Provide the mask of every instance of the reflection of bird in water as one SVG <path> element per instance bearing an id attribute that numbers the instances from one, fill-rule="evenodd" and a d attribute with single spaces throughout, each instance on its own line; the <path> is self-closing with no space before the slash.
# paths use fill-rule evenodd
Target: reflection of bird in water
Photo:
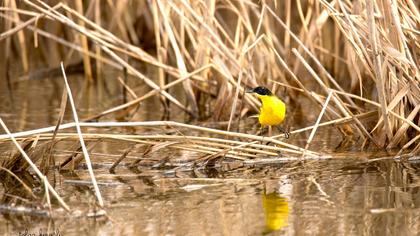
<path id="1" fill-rule="evenodd" d="M 266 233 L 273 231 L 279 230 L 283 228 L 288 225 L 287 222 L 289 211 L 288 203 L 286 198 L 280 196 L 277 192 L 273 192 L 267 195 L 265 191 L 262 196 L 262 199 L 265 216 L 266 222 Z"/>

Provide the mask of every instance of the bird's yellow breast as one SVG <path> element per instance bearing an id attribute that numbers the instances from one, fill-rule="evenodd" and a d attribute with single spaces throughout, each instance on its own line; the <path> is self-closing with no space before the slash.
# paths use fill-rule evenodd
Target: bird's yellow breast
<path id="1" fill-rule="evenodd" d="M 262 106 L 260 110 L 259 121 L 261 125 L 265 126 L 269 125 L 270 126 L 277 125 L 281 124 L 284 120 L 286 112 L 286 107 L 283 101 L 280 100 L 280 99 L 273 95 L 269 96 L 265 95 L 258 95 L 262 103 Z"/>

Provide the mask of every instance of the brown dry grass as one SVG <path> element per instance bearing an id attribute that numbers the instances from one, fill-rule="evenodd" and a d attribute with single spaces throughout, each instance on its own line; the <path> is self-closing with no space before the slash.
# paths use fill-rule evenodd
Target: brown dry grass
<path id="1" fill-rule="evenodd" d="M 178 135 L 137 136 L 78 133 L 80 137 L 116 139 L 162 146 L 197 151 L 207 155 L 205 161 L 222 155 L 244 161 L 258 154 L 276 156 L 279 150 L 312 157 L 320 154 L 307 150 L 318 128 L 335 125 L 346 139 L 363 138 L 362 147 L 369 145 L 379 148 L 400 148 L 399 153 L 411 156 L 420 153 L 420 76 L 418 67 L 420 50 L 420 15 L 415 0 L 387 0 L 365 1 L 288 0 L 275 3 L 268 1 L 247 1 L 225 0 L 191 1 L 186 0 L 172 1 L 153 0 L 149 1 L 80 1 L 55 1 L 5 0 L 0 8 L 1 28 L 0 41 L 4 41 L 4 57 L 9 64 L 11 43 L 17 45 L 23 71 L 29 73 L 28 48 L 40 51 L 47 66 L 54 68 L 62 61 L 66 64 L 82 61 L 86 79 L 90 82 L 103 79 L 101 72 L 103 67 L 112 67 L 127 73 L 151 87 L 149 92 L 139 97 L 121 78 L 117 79 L 130 95 L 125 104 L 111 108 L 93 117 L 80 117 L 81 120 L 96 120 L 109 114 L 137 107 L 140 102 L 152 96 L 159 96 L 162 106 L 170 113 L 170 106 L 176 106 L 195 118 L 211 117 L 215 120 L 228 120 L 228 129 L 224 131 L 173 122 L 90 123 L 99 126 L 160 126 L 181 127 L 202 132 L 202 137 Z M 264 85 L 276 91 L 281 87 L 287 92 L 283 97 L 290 106 L 304 114 L 310 109 L 309 119 L 311 123 L 293 133 L 312 131 L 304 147 L 299 147 L 282 142 L 275 137 L 265 138 L 231 131 L 250 110 L 257 111 L 260 102 L 245 92 L 245 88 Z M 71 138 L 76 134 L 62 133 L 51 127 L 20 135 L 28 137 L 50 132 L 41 139 L 52 140 L 57 136 Z M 156 71 L 152 76 L 135 67 L 131 61 L 136 61 Z M 181 102 L 173 88 L 182 89 L 187 103 Z M 258 145 L 261 140 L 269 141 L 280 146 Z M 209 134 L 218 134 L 225 138 L 212 138 Z M 76 121 L 76 127 L 90 124 Z M 62 113 L 56 126 L 62 123 Z M 11 140 L 3 134 L 1 140 Z"/>

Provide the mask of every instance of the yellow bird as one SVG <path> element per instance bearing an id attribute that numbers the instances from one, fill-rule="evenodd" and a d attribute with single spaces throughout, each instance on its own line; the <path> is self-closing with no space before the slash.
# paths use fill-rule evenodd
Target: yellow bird
<path id="1" fill-rule="evenodd" d="M 286 106 L 284 102 L 275 95 L 267 88 L 262 86 L 258 86 L 248 92 L 255 93 L 257 97 L 261 100 L 262 104 L 258 118 L 259 122 L 262 126 L 262 127 L 267 126 L 276 126 L 280 130 L 285 133 L 285 137 L 288 138 L 289 134 L 278 127 L 284 120 L 286 115 Z"/>

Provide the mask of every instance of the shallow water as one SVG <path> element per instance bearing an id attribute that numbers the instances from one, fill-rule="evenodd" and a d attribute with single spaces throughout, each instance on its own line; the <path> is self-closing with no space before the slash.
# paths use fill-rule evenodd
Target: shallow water
<path id="1" fill-rule="evenodd" d="M 18 183 L 10 178 L 4 178 L 0 187 L 0 234 L 26 234 L 52 233 L 64 235 L 92 234 L 113 235 L 310 235 L 419 235 L 420 228 L 420 163 L 388 159 L 386 153 L 341 153 L 331 160 L 301 161 L 267 165 L 245 165 L 234 163 L 226 163 L 216 168 L 193 168 L 165 167 L 142 165 L 136 168 L 130 168 L 124 163 L 117 168 L 114 174 L 109 173 L 109 167 L 128 146 L 118 142 L 102 142 L 92 150 L 95 172 L 105 203 L 106 216 L 93 217 L 96 209 L 87 171 L 83 164 L 73 172 L 68 170 L 50 171 L 49 178 L 54 179 L 55 187 L 72 210 L 69 214 L 55 207 L 50 218 L 48 212 L 39 203 L 46 203 L 45 198 L 37 203 L 27 202 L 29 198 Z M 13 132 L 54 125 L 58 115 L 63 82 L 46 79 L 14 83 L 12 93 L 8 92 L 5 82 L 0 80 L 0 115 Z M 71 77 L 79 114 L 83 116 L 94 114 L 120 102 L 120 90 L 112 90 L 100 96 L 96 87 L 87 88 L 79 77 Z M 54 152 L 58 160 L 63 160 L 73 152 L 75 141 L 58 145 Z M 35 185 L 34 192 L 42 191 L 32 173 L 22 172 L 19 177 Z M 315 142 L 321 150 L 324 143 L 338 141 L 328 133 L 323 133 Z M 159 119 L 160 111 L 150 114 L 144 109 L 137 114 L 139 120 Z M 162 151 L 153 156 L 163 155 L 175 159 L 188 153 Z M 8 157 L 11 145 L 2 143 L 0 147 L 0 159 Z M 133 160 L 141 152 L 141 148 L 126 158 Z M 158 101 L 150 99 L 144 106 L 155 106 Z M 68 109 L 64 120 L 71 121 L 70 111 Z M 114 129 L 109 132 L 120 132 L 123 130 Z M 184 116 L 172 117 L 179 120 Z M 113 96 L 117 99 L 105 99 Z"/>
<path id="2" fill-rule="evenodd" d="M 137 171 L 119 167 L 114 176 L 103 169 L 95 170 L 106 205 L 107 217 L 90 218 L 85 215 L 95 209 L 93 205 L 94 199 L 87 184 L 89 179 L 85 169 L 78 170 L 73 174 L 63 174 L 58 177 L 58 189 L 66 202 L 72 207 L 72 213 L 68 214 L 58 211 L 53 213 L 53 218 L 37 216 L 33 213 L 27 214 L 12 213 L 3 209 L 0 221 L 3 226 L 0 233 L 35 232 L 50 230 L 58 230 L 63 235 L 79 234 L 144 235 L 260 235 L 264 234 L 305 235 L 417 235 L 420 229 L 420 198 L 419 163 L 404 163 L 387 160 L 368 162 L 350 157 L 346 159 L 291 163 L 256 167 L 250 166 L 241 167 L 235 170 L 223 171 L 215 169 L 209 170 L 180 171 L 176 173 L 143 168 Z"/>

